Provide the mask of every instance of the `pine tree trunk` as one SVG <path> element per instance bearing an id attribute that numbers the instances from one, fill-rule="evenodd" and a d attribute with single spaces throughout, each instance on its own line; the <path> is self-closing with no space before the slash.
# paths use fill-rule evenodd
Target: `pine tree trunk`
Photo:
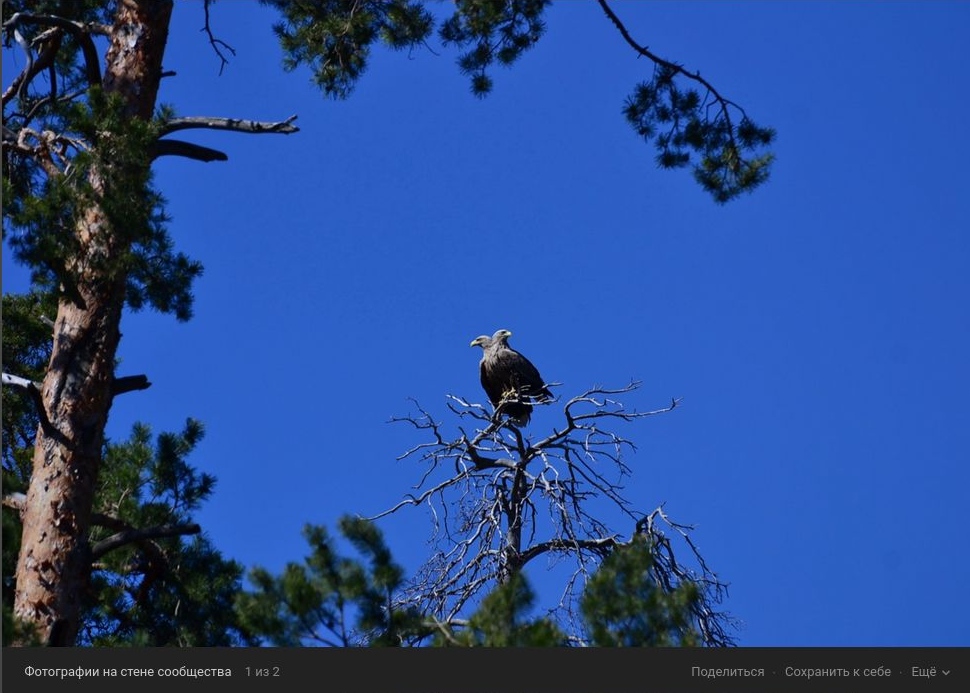
<path id="1" fill-rule="evenodd" d="M 41 391 L 47 421 L 38 429 L 32 473 L 23 520 L 22 544 L 16 572 L 15 615 L 33 625 L 39 640 L 54 645 L 74 645 L 78 630 L 80 610 L 88 588 L 91 569 L 88 536 L 108 414 L 111 407 L 115 357 L 120 337 L 120 323 L 125 295 L 126 277 L 116 269 L 121 263 L 103 261 L 127 252 L 102 210 L 94 204 L 84 212 L 76 227 L 80 250 L 71 267 L 78 281 L 76 296 L 62 298 L 55 323 L 52 355 Z M 103 79 L 103 90 L 123 96 L 130 117 L 148 119 L 154 111 L 172 6 L 172 0 L 120 0 L 113 25 Z M 99 171 L 91 171 L 91 184 L 101 194 Z"/>

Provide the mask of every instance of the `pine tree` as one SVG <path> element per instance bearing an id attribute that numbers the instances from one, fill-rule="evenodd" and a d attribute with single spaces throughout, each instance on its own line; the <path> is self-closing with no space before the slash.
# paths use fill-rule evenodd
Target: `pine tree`
<path id="1" fill-rule="evenodd" d="M 248 630 L 274 646 L 396 646 L 415 643 L 427 636 L 427 629 L 415 609 L 397 608 L 394 602 L 404 583 L 404 571 L 394 562 L 379 530 L 370 522 L 346 516 L 338 522 L 339 534 L 354 546 L 359 557 L 340 556 L 338 543 L 323 526 L 306 525 L 303 534 L 312 552 L 302 563 L 290 562 L 278 577 L 258 566 L 250 571 L 249 580 L 256 588 L 240 595 L 236 605 L 240 618 Z"/>
<path id="2" fill-rule="evenodd" d="M 5 373 L 4 385 L 17 388 L 33 404 L 37 427 L 23 507 L 19 556 L 13 582 L 13 611 L 32 633 L 22 640 L 73 645 L 82 629 L 83 596 L 105 587 L 91 577 L 98 494 L 104 472 L 105 429 L 115 396 L 147 386 L 146 376 L 120 376 L 114 372 L 124 310 L 154 309 L 185 321 L 192 315 L 192 286 L 202 266 L 175 249 L 168 234 L 164 199 L 152 182 L 151 163 L 160 156 L 179 156 L 200 161 L 225 161 L 225 153 L 171 137 L 173 133 L 197 128 L 263 134 L 298 132 L 292 119 L 266 123 L 233 118 L 181 117 L 157 102 L 173 0 L 96 1 L 12 0 L 4 3 L 4 46 L 24 52 L 26 65 L 2 93 L 4 236 L 17 259 L 30 267 L 36 288 L 57 293 L 49 333 L 52 349 L 41 374 Z M 625 112 L 637 134 L 655 146 L 662 167 L 692 166 L 698 180 L 720 203 L 759 186 L 767 177 L 773 131 L 758 126 L 702 77 L 652 53 L 636 41 L 605 0 L 598 4 L 628 45 L 652 65 L 652 77 L 634 89 Z M 322 93 L 338 99 L 348 96 L 378 44 L 397 50 L 422 46 L 432 35 L 437 20 L 425 4 L 408 0 L 289 2 L 269 1 L 282 17 L 275 28 L 284 52 L 284 67 L 309 66 Z M 458 50 L 458 68 L 469 76 L 473 92 L 482 97 L 493 88 L 492 68 L 512 64 L 542 37 L 547 3 L 541 0 L 459 0 L 436 30 L 442 43 Z M 212 37 L 212 48 L 224 58 L 219 41 Z M 103 57 L 95 37 L 108 41 Z M 211 0 L 203 2 L 207 28 Z M 26 466 L 22 452 L 15 465 Z"/>
<path id="3" fill-rule="evenodd" d="M 622 647 L 647 646 L 700 646 L 706 639 L 699 629 L 706 622 L 692 618 L 692 614 L 701 601 L 701 591 L 696 581 L 682 581 L 669 591 L 664 590 L 655 578 L 653 572 L 655 553 L 645 536 L 637 535 L 626 545 L 618 547 L 604 560 L 585 588 L 581 601 L 581 610 L 592 645 Z"/>
<path id="4" fill-rule="evenodd" d="M 258 566 L 249 573 L 254 589 L 240 594 L 236 607 L 248 631 L 267 644 L 286 647 L 317 646 L 557 647 L 576 645 L 611 647 L 637 647 L 702 646 L 705 640 L 692 613 L 701 600 L 701 590 L 695 582 L 685 581 L 669 592 L 659 586 L 652 571 L 655 553 L 645 537 L 639 536 L 610 552 L 590 578 L 581 596 L 582 626 L 567 633 L 550 616 L 535 616 L 537 598 L 525 574 L 520 572 L 493 586 L 468 617 L 445 622 L 401 604 L 407 581 L 401 568 L 394 562 L 378 528 L 369 521 L 344 516 L 339 523 L 340 535 L 354 546 L 358 556 L 341 556 L 338 543 L 324 527 L 307 525 L 303 532 L 312 552 L 300 563 L 290 562 L 278 577 Z"/>
<path id="5" fill-rule="evenodd" d="M 232 607 L 242 582 L 243 567 L 225 559 L 207 540 L 191 516 L 213 493 L 215 478 L 195 471 L 186 460 L 203 438 L 202 424 L 189 419 L 181 432 L 153 436 L 150 427 L 138 423 L 127 440 L 105 444 L 92 515 L 88 572 L 90 588 L 80 599 L 81 625 L 77 643 L 90 645 L 161 646 L 186 645 L 209 646 L 247 644 L 253 642 L 236 621 Z M 3 576 L 4 645 L 17 641 L 40 642 L 14 620 L 12 586 L 22 530 L 20 517 L 24 510 L 38 416 L 31 400 L 5 388 L 3 410 Z M 57 307 L 53 293 L 36 291 L 25 295 L 3 295 L 3 360 L 4 366 L 38 378 L 50 358 L 49 328 L 42 317 Z M 25 387 L 37 389 L 32 380 Z"/>

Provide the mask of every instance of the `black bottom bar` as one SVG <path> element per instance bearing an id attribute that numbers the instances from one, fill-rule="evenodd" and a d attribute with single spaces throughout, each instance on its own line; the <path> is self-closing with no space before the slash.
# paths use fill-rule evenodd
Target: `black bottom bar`
<path id="1" fill-rule="evenodd" d="M 209 693 L 250 691 L 311 690 L 370 693 L 576 693 L 715 692 L 857 693 L 873 684 L 878 691 L 945 692 L 970 690 L 970 648 L 758 648 L 706 649 L 498 649 L 291 649 L 265 648 L 155 649 L 3 648 L 3 690 L 42 693 L 49 691 L 138 693 L 138 688 L 164 685 L 178 693 L 197 690 Z"/>

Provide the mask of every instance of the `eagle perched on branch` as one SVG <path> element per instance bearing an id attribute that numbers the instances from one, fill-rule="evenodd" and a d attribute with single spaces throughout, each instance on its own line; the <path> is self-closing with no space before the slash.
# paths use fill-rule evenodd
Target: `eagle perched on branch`
<path id="1" fill-rule="evenodd" d="M 497 412 L 501 411 L 520 427 L 528 424 L 533 409 L 532 402 L 547 402 L 553 398 L 538 370 L 528 359 L 508 345 L 508 339 L 512 334 L 509 330 L 500 329 L 491 336 L 482 335 L 474 339 L 469 346 L 482 346 L 483 354 L 480 364 L 480 377 L 482 386 Z"/>

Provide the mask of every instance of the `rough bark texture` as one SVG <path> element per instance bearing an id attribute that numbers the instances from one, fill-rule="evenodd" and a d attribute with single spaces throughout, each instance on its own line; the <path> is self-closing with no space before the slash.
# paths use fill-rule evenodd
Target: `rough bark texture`
<path id="1" fill-rule="evenodd" d="M 126 251 L 102 210 L 95 205 L 85 211 L 76 228 L 81 249 L 74 268 L 80 300 L 62 299 L 54 327 L 52 355 L 41 393 L 50 426 L 39 429 L 23 522 L 22 546 L 17 568 L 16 615 L 34 624 L 39 639 L 53 645 L 73 645 L 78 631 L 80 609 L 87 588 L 91 565 L 88 533 L 107 420 L 112 401 L 115 356 L 119 341 L 126 277 L 116 269 L 120 264 L 104 261 Z M 103 89 L 123 95 L 130 117 L 149 119 L 154 110 L 172 6 L 171 0 L 122 0 L 119 4 L 107 52 Z M 93 170 L 91 182 L 98 193 L 100 173 Z"/>

